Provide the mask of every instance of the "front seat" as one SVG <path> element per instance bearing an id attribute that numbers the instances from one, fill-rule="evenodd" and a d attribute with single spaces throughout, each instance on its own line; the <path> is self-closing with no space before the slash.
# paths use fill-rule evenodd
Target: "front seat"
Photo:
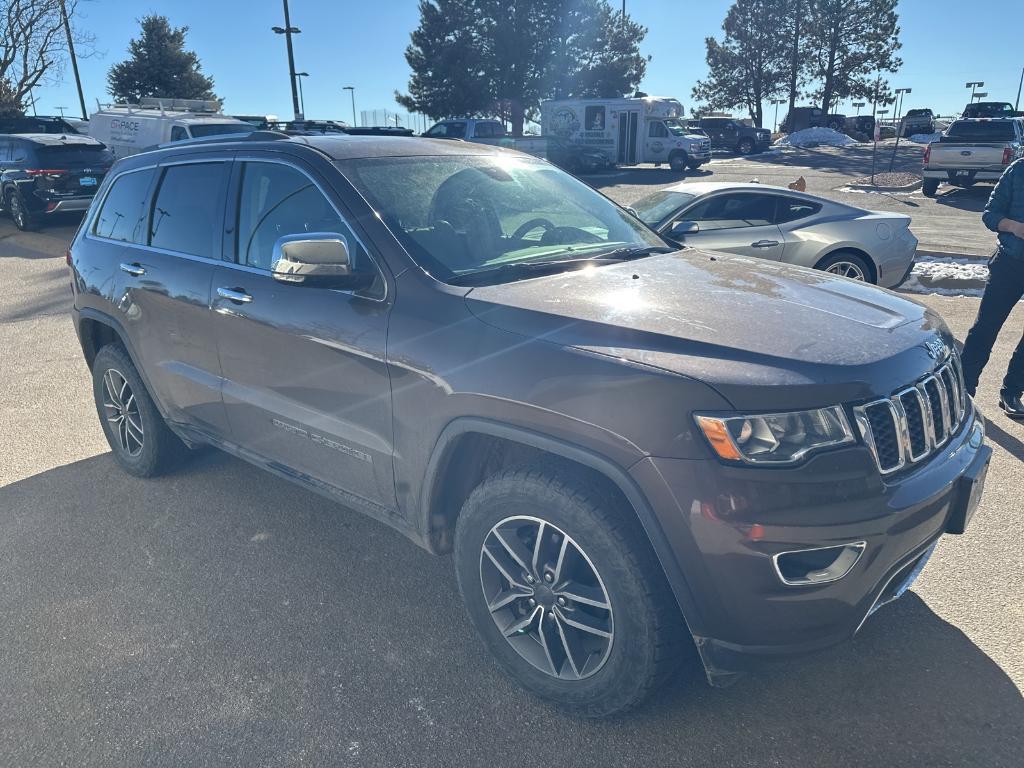
<path id="1" fill-rule="evenodd" d="M 499 220 L 487 193 L 487 185 L 494 182 L 478 170 L 470 168 L 456 173 L 439 186 L 432 199 L 428 219 L 430 225 L 438 232 L 454 232 L 453 242 L 456 246 L 451 254 L 450 262 L 445 265 L 454 271 L 475 267 L 502 254 L 501 241 L 503 234 Z"/>

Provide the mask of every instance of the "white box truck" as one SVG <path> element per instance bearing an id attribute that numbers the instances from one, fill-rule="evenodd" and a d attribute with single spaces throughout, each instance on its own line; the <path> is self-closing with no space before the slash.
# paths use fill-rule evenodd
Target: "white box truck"
<path id="1" fill-rule="evenodd" d="M 255 126 L 220 113 L 220 103 L 216 101 L 146 98 L 137 105 L 123 104 L 98 105 L 98 110 L 89 117 L 88 134 L 102 141 L 118 158 L 137 153 L 155 145 L 163 143 L 230 133 L 248 133 L 255 130 Z"/>
<path id="2" fill-rule="evenodd" d="M 692 135 L 687 127 L 683 105 L 675 98 L 640 96 L 619 98 L 550 100 L 541 103 L 542 134 L 558 136 L 569 142 L 602 150 L 616 165 L 655 164 L 668 163 L 673 170 L 696 169 L 711 159 L 710 141 L 706 136 Z"/>

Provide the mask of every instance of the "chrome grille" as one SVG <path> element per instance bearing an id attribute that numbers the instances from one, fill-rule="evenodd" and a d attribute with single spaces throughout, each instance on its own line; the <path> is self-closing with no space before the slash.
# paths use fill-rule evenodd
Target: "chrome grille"
<path id="1" fill-rule="evenodd" d="M 862 437 L 874 456 L 880 471 L 884 474 L 889 474 L 927 459 L 946 443 L 961 426 L 967 410 L 967 401 L 960 364 L 956 354 L 952 355 L 932 373 L 890 397 L 870 402 L 854 408 L 855 419 Z"/>

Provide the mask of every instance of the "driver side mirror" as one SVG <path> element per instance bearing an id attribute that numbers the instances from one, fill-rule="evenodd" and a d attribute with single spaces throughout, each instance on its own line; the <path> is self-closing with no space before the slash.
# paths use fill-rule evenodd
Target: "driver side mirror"
<path id="1" fill-rule="evenodd" d="M 673 223 L 670 227 L 669 232 L 669 236 L 673 238 L 681 238 L 687 235 L 699 232 L 699 223 L 695 221 L 680 220 Z"/>
<path id="2" fill-rule="evenodd" d="M 366 287 L 372 282 L 372 276 L 352 273 L 349 250 L 345 238 L 337 233 L 302 233 L 280 237 L 274 244 L 271 270 L 273 279 L 279 282 L 294 285 L 305 285 L 326 288 L 356 289 Z"/>

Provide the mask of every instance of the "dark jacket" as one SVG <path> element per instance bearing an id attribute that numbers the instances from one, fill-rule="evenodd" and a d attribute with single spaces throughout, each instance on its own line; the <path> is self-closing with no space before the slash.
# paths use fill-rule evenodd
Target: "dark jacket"
<path id="1" fill-rule="evenodd" d="M 1002 175 L 991 195 L 983 213 L 982 220 L 986 227 L 998 234 L 1000 250 L 1008 256 L 1024 260 L 1024 240 L 1006 232 L 999 232 L 998 228 L 999 222 L 1006 218 L 1024 223 L 1024 157 L 1010 165 Z"/>

